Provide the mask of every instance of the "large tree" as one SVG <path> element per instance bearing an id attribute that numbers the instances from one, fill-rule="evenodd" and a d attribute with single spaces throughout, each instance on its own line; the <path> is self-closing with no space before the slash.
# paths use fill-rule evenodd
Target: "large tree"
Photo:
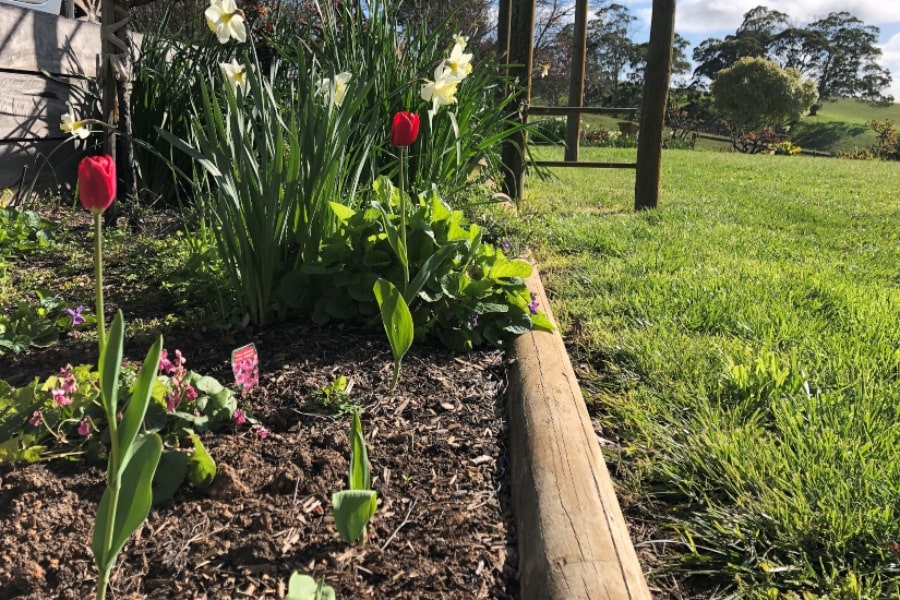
<path id="1" fill-rule="evenodd" d="M 425 25 L 429 30 L 433 30 L 446 19 L 450 19 L 456 22 L 464 35 L 469 36 L 470 47 L 477 47 L 481 45 L 487 35 L 494 26 L 490 19 L 491 0 L 402 0 L 398 6 L 398 18 L 402 23 L 412 25 Z"/>
<path id="2" fill-rule="evenodd" d="M 792 68 L 815 80 L 820 98 L 850 97 L 873 101 L 889 102 L 894 99 L 881 93 L 891 83 L 890 72 L 878 64 L 882 52 L 876 45 L 879 32 L 877 27 L 865 25 L 861 20 L 847 12 L 835 12 L 804 27 L 793 25 L 788 15 L 759 6 L 745 13 L 743 22 L 734 35 L 727 36 L 724 40 L 713 38 L 704 41 L 694 50 L 693 57 L 698 65 L 694 72 L 695 80 L 715 79 L 719 71 L 732 65 L 743 57 L 765 57 L 776 62 L 784 68 Z"/>
<path id="3" fill-rule="evenodd" d="M 614 104 L 619 100 L 617 94 L 620 84 L 625 78 L 629 65 L 633 64 L 639 54 L 637 45 L 632 41 L 632 25 L 636 18 L 630 12 L 627 6 L 612 2 L 604 2 L 589 22 L 587 32 L 587 59 L 586 96 L 590 103 L 610 102 Z"/>

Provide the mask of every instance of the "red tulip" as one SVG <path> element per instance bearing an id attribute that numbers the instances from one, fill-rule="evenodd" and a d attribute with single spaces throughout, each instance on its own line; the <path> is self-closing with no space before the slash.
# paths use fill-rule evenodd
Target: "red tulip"
<path id="1" fill-rule="evenodd" d="M 116 172 L 114 159 L 108 155 L 88 156 L 82 159 L 78 167 L 79 200 L 86 209 L 96 213 L 100 213 L 107 209 L 114 201 L 116 192 Z"/>
<path id="2" fill-rule="evenodd" d="M 391 141 L 395 146 L 402 147 L 410 146 L 416 139 L 418 134 L 420 119 L 418 114 L 405 111 L 401 111 L 396 113 L 393 118 L 391 133 Z"/>

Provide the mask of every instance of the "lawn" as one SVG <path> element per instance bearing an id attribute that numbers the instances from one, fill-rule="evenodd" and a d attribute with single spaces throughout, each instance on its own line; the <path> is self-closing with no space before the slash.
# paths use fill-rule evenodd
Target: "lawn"
<path id="1" fill-rule="evenodd" d="M 896 164 L 815 158 L 665 151 L 659 210 L 633 214 L 633 170 L 558 170 L 555 180 L 530 179 L 517 221 L 497 216 L 534 249 L 587 397 L 605 437 L 616 440 L 607 457 L 652 583 L 660 597 L 880 598 L 900 595 L 900 270 L 900 199 L 900 170 Z M 583 158 L 629 161 L 634 151 L 587 149 Z"/>

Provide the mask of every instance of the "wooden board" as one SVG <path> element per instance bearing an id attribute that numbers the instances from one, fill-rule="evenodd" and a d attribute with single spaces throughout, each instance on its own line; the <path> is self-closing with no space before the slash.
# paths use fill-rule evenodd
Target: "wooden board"
<path id="1" fill-rule="evenodd" d="M 511 351 L 514 361 L 510 373 L 507 403 L 509 423 L 512 500 L 516 521 L 519 550 L 519 577 L 522 600 L 650 600 L 650 595 L 579 387 L 562 339 L 558 333 L 535 331 L 520 336 L 512 342 Z M 527 281 L 540 306 L 552 320 L 546 295 L 536 271 Z"/>
<path id="2" fill-rule="evenodd" d="M 4 69 L 33 72 L 46 71 L 50 73 L 63 75 L 80 74 L 96 78 L 101 42 L 100 25 L 65 18 L 0 3 L 0 68 Z"/>
<path id="3" fill-rule="evenodd" d="M 19 143 L 0 143 L 0 190 L 9 189 L 19 189 L 23 173 L 27 177 L 26 186 L 30 186 L 33 179 L 37 179 L 34 191 L 40 191 L 62 187 L 67 188 L 73 186 L 76 177 L 77 163 L 81 156 L 73 142 L 69 140 Z"/>
<path id="4" fill-rule="evenodd" d="M 61 119 L 70 104 L 79 118 L 95 116 L 96 110 L 90 104 L 86 104 L 81 81 L 73 79 L 69 80 L 54 81 L 38 74 L 0 72 L 0 141 L 16 141 L 62 138 L 63 134 L 59 127 Z"/>

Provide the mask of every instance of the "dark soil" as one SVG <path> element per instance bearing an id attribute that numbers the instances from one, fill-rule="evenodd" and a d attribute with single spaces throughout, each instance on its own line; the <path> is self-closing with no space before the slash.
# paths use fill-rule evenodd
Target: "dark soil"
<path id="1" fill-rule="evenodd" d="M 172 599 L 283 598 L 292 570 L 324 578 L 340 598 L 517 598 L 515 541 L 508 500 L 508 480 L 503 403 L 506 367 L 502 351 L 490 350 L 458 355 L 418 342 L 406 357 L 397 393 L 388 395 L 392 359 L 384 334 L 350 326 L 319 328 L 295 322 L 228 333 L 198 329 L 165 331 L 166 348 L 183 350 L 191 369 L 226 382 L 233 381 L 228 362 L 232 349 L 253 341 L 260 352 L 261 383 L 240 401 L 271 433 L 263 440 L 246 428 L 204 435 L 202 440 L 218 465 L 218 474 L 208 494 L 185 487 L 171 500 L 153 507 L 146 522 L 125 546 L 114 571 L 110 599 Z M 93 597 L 97 575 L 90 549 L 93 520 L 105 482 L 105 463 L 57 460 L 33 465 L 0 465 L 0 599 L 79 599 Z M 379 504 L 364 543 L 349 547 L 337 534 L 331 511 L 331 493 L 347 487 L 350 417 L 315 401 L 315 392 L 341 374 L 353 382 L 351 398 L 360 405 Z M 95 361 L 95 346 L 68 337 L 54 347 L 14 357 L 0 357 L 0 377 L 18 385 L 36 376 L 46 377 L 67 363 L 81 364 Z M 129 359 L 142 359 L 148 345 L 125 349 Z M 128 308 L 165 315 L 166 306 Z"/>

